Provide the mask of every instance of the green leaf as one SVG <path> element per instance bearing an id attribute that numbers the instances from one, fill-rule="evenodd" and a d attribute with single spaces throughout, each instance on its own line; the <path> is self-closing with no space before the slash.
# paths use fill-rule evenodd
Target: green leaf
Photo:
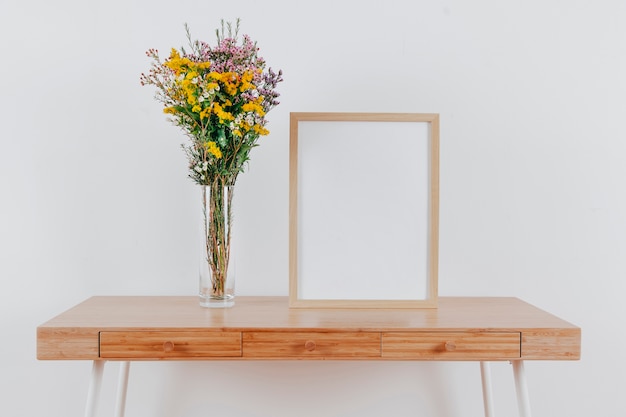
<path id="1" fill-rule="evenodd" d="M 217 130 L 217 138 L 216 138 L 218 143 L 221 148 L 225 148 L 227 144 L 226 136 L 225 131 L 223 127 L 222 127 Z"/>

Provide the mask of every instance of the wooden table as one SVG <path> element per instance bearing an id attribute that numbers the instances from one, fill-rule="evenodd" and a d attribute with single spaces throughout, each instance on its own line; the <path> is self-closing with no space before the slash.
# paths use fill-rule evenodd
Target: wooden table
<path id="1" fill-rule="evenodd" d="M 196 297 L 93 297 L 37 327 L 37 357 L 43 360 L 93 360 L 93 369 L 86 410 L 87 417 L 95 415 L 104 363 L 109 360 L 121 361 L 116 416 L 121 417 L 124 413 L 130 361 L 145 360 L 398 360 L 480 361 L 486 417 L 493 417 L 488 361 L 512 361 L 521 417 L 531 417 L 523 365 L 524 360 L 576 360 L 580 358 L 581 329 L 516 298 L 460 297 L 441 297 L 438 309 L 289 309 L 287 297 L 238 297 L 235 307 L 227 309 L 206 309 L 199 306 Z"/>

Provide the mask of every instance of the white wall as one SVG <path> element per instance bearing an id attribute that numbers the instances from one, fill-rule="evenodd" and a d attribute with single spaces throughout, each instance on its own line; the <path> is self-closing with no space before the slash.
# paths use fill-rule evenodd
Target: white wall
<path id="1" fill-rule="evenodd" d="M 78 417 L 83 411 L 91 364 L 84 362 L 40 362 L 35 359 L 35 326 L 93 294 L 195 294 L 194 237 L 198 210 L 198 192 L 186 175 L 186 162 L 179 146 L 184 139 L 176 128 L 168 125 L 150 89 L 139 86 L 139 74 L 149 67 L 144 51 L 154 46 L 162 51 L 185 44 L 183 25 L 187 21 L 196 36 L 211 41 L 220 18 L 243 18 L 243 31 L 256 38 L 268 63 L 285 71 L 282 104 L 269 114 L 271 134 L 254 150 L 249 171 L 239 181 L 237 198 L 240 265 L 237 284 L 239 295 L 288 294 L 287 245 L 288 114 L 292 111 L 436 112 L 441 114 L 440 295 L 516 295 L 583 327 L 582 361 L 527 363 L 534 416 L 625 416 L 622 348 L 625 344 L 626 292 L 626 129 L 622 120 L 626 110 L 626 3 L 621 0 L 473 0 L 252 1 L 4 0 L 0 4 L 0 304 L 0 415 Z M 205 416 L 210 399 L 216 400 L 215 412 L 232 404 L 235 417 L 304 416 L 482 416 L 478 365 L 471 363 L 254 363 L 139 363 L 132 367 L 127 417 Z M 499 363 L 493 366 L 497 412 L 504 417 L 517 415 L 509 364 Z M 112 389 L 104 389 L 103 416 L 112 414 Z M 104 384 L 114 383 L 116 366 L 110 363 Z"/>

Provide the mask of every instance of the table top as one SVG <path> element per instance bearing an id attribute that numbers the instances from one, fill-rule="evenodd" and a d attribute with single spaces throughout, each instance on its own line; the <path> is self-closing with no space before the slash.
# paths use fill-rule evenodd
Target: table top
<path id="1" fill-rule="evenodd" d="M 517 298 L 505 297 L 439 297 L 437 309 L 385 309 L 289 308 L 288 297 L 237 297 L 235 307 L 223 309 L 211 309 L 200 307 L 197 298 L 192 296 L 97 296 L 92 297 L 48 321 L 37 328 L 38 359 L 100 359 L 100 332 L 135 332 L 140 331 L 163 332 L 181 331 L 196 332 L 324 332 L 328 333 L 361 332 L 388 334 L 395 332 L 464 332 L 477 333 L 520 332 L 521 359 L 574 360 L 580 358 L 581 330 L 576 326 Z"/>

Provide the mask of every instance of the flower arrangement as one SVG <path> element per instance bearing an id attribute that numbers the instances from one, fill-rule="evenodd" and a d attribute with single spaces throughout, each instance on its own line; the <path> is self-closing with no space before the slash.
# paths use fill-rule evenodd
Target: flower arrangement
<path id="1" fill-rule="evenodd" d="M 275 72 L 270 68 L 265 72 L 266 61 L 258 55 L 258 46 L 245 34 L 240 44 L 238 38 L 240 19 L 233 30 L 233 24 L 222 21 L 221 29 L 216 30 L 217 44 L 214 48 L 204 42 L 192 39 L 189 28 L 185 25 L 190 50 L 172 48 L 169 57 L 162 62 L 156 49 L 149 49 L 145 54 L 153 60 L 149 72 L 141 74 L 140 81 L 142 85 L 151 85 L 157 88 L 156 99 L 162 103 L 170 121 L 181 128 L 191 140 L 189 144 L 183 145 L 189 161 L 189 177 L 199 184 L 208 185 L 217 182 L 233 184 L 249 159 L 249 153 L 260 137 L 268 134 L 266 114 L 278 104 L 276 86 L 282 79 L 282 71 Z"/>
<path id="2" fill-rule="evenodd" d="M 276 86 L 282 79 L 282 71 L 265 70 L 265 60 L 258 55 L 258 46 L 245 34 L 240 44 L 238 37 L 240 20 L 235 26 L 222 20 L 221 30 L 216 30 L 217 44 L 214 48 L 204 42 L 192 39 L 188 26 L 185 25 L 190 50 L 172 48 L 168 58 L 162 62 L 156 49 L 149 49 L 146 53 L 152 62 L 149 72 L 141 74 L 140 84 L 155 86 L 157 90 L 155 98 L 162 103 L 170 121 L 181 128 L 191 141 L 183 146 L 189 160 L 189 177 L 202 187 L 204 234 L 203 257 L 200 272 L 200 305 L 208 307 L 229 307 L 234 305 L 234 282 L 229 273 L 231 261 L 231 244 L 232 202 L 235 181 L 249 159 L 249 153 L 257 144 L 259 137 L 268 134 L 266 114 L 278 104 Z"/>

